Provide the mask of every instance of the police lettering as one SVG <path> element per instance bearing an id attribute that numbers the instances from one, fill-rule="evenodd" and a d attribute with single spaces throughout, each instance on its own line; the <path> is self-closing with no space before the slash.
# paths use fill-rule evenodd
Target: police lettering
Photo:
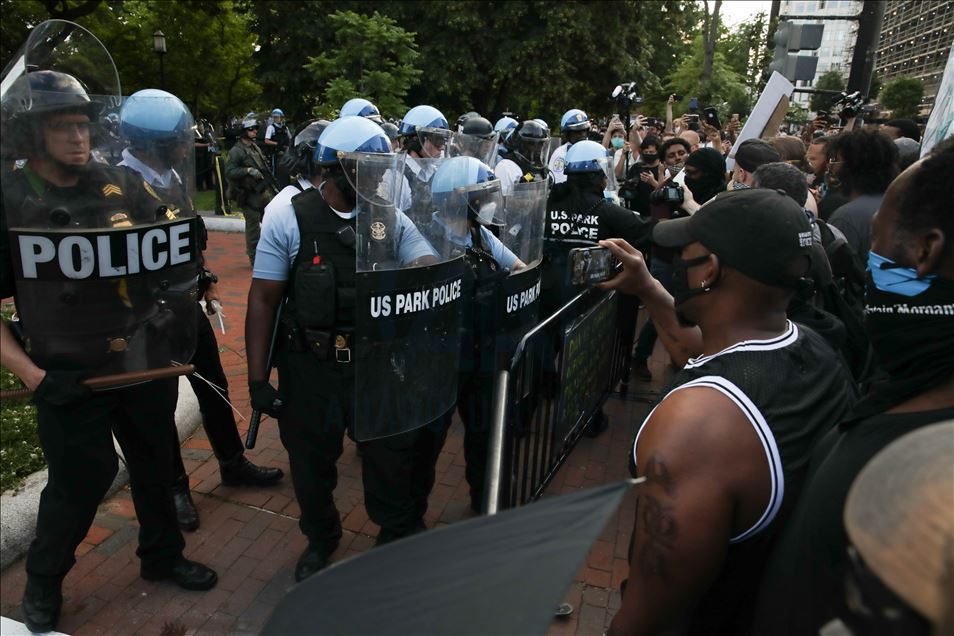
<path id="1" fill-rule="evenodd" d="M 193 221 L 186 220 L 161 224 L 155 226 L 96 232 L 68 233 L 56 232 L 34 233 L 11 231 L 15 238 L 13 246 L 19 271 L 17 273 L 21 280 L 91 279 L 105 279 L 158 271 L 166 268 L 188 263 L 193 260 L 195 252 L 195 235 Z"/>
<path id="2" fill-rule="evenodd" d="M 370 315 L 374 318 L 382 318 L 394 315 L 404 315 L 438 308 L 448 304 L 460 298 L 462 285 L 461 278 L 430 289 L 418 290 L 394 294 L 393 298 L 389 296 L 378 296 L 370 298 Z"/>
<path id="3" fill-rule="evenodd" d="M 539 296 L 541 285 L 539 281 L 534 286 L 512 295 L 508 296 L 506 304 L 508 314 L 513 313 L 530 305 L 536 301 Z"/>
<path id="4" fill-rule="evenodd" d="M 565 211 L 551 210 L 549 214 L 549 221 L 547 225 L 547 238 L 567 238 L 593 240 L 598 240 L 599 217 L 593 214 L 569 213 Z"/>

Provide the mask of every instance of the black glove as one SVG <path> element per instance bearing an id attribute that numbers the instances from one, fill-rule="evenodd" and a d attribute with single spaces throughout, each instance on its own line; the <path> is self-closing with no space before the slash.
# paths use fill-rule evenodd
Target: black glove
<path id="1" fill-rule="evenodd" d="M 283 405 L 283 401 L 279 392 L 266 380 L 254 381 L 249 383 L 249 392 L 251 405 L 254 409 L 271 416 L 277 418 L 281 411 Z"/>
<path id="2" fill-rule="evenodd" d="M 75 371 L 47 371 L 43 379 L 34 391 L 34 398 L 58 406 L 64 406 L 87 397 L 92 393 L 91 389 L 80 382 L 89 374 Z"/>

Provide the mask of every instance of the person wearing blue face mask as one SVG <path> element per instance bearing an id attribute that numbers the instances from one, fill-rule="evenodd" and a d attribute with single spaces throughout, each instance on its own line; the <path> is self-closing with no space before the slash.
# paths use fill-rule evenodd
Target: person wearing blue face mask
<path id="1" fill-rule="evenodd" d="M 954 140 L 947 140 L 926 159 L 910 167 L 891 184 L 872 223 L 865 298 L 866 328 L 883 374 L 845 420 L 821 439 L 813 455 L 806 487 L 770 559 L 761 583 L 754 633 L 791 634 L 816 633 L 825 624 L 848 613 L 841 588 L 848 563 L 848 540 L 841 516 L 849 488 L 860 471 L 878 451 L 913 430 L 954 417 L 954 214 L 950 213 L 954 192 Z"/>

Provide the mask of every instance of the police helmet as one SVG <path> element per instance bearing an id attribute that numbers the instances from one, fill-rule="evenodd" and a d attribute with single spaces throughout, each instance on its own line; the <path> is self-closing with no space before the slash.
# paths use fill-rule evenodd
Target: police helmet
<path id="1" fill-rule="evenodd" d="M 284 154 L 281 161 L 281 166 L 290 176 L 299 175 L 305 177 L 311 177 L 314 173 L 313 158 L 318 139 L 323 131 L 330 124 L 327 120 L 320 119 L 311 121 L 294 137 L 293 150 Z"/>
<path id="2" fill-rule="evenodd" d="M 88 115 L 91 121 L 95 121 L 104 107 L 102 103 L 91 99 L 80 81 L 68 74 L 50 70 L 41 70 L 22 75 L 16 79 L 3 99 L 4 114 L 13 117 L 45 114 L 68 110 L 78 110 Z"/>
<path id="3" fill-rule="evenodd" d="M 512 132 L 508 140 L 509 145 L 526 160 L 532 164 L 543 166 L 543 147 L 549 143 L 549 130 L 534 120 L 525 120 L 516 130 Z"/>
<path id="4" fill-rule="evenodd" d="M 467 156 L 457 156 L 444 161 L 437 169 L 431 182 L 432 201 L 437 209 L 442 210 L 453 201 L 455 195 L 466 197 L 469 218 L 483 225 L 491 225 L 500 203 L 500 184 L 491 168 L 476 158 Z"/>
<path id="5" fill-rule="evenodd" d="M 399 138 L 399 131 L 397 126 L 393 123 L 389 122 L 384 122 L 381 126 L 388 138 L 392 140 Z"/>
<path id="6" fill-rule="evenodd" d="M 241 122 L 241 127 L 243 131 L 254 129 L 257 129 L 258 125 L 257 120 L 253 117 L 247 117 Z"/>
<path id="7" fill-rule="evenodd" d="M 492 139 L 495 134 L 494 128 L 488 120 L 479 116 L 468 118 L 464 123 L 460 133 L 484 139 Z"/>
<path id="8" fill-rule="evenodd" d="M 301 130 L 297 133 L 292 144 L 296 150 L 306 146 L 310 147 L 312 155 L 317 143 L 317 141 L 324 130 L 330 123 L 327 119 L 319 119 L 310 122 Z"/>
<path id="9" fill-rule="evenodd" d="M 276 108 L 272 110 L 271 115 L 273 117 L 284 117 L 284 114 L 282 110 L 278 108 Z"/>
<path id="10" fill-rule="evenodd" d="M 574 131 L 589 130 L 590 126 L 588 118 L 585 112 L 579 109 L 570 109 L 561 117 L 560 126 L 561 133 L 565 134 L 570 131 Z"/>
<path id="11" fill-rule="evenodd" d="M 399 135 L 406 136 L 414 135 L 418 129 L 425 128 L 432 128 L 449 129 L 448 122 L 444 115 L 437 109 L 428 105 L 419 105 L 410 109 L 403 118 L 399 127 Z"/>
<path id="12" fill-rule="evenodd" d="M 512 129 L 517 127 L 518 123 L 516 119 L 506 116 L 499 119 L 494 126 L 494 130 L 498 132 L 508 131 Z"/>
<path id="13" fill-rule="evenodd" d="M 604 167 L 608 156 L 608 150 L 599 143 L 589 140 L 584 140 L 572 145 L 566 152 L 564 174 L 585 173 L 605 173 Z"/>
<path id="14" fill-rule="evenodd" d="M 550 130 L 549 126 L 546 121 L 540 118 L 536 118 L 532 120 L 536 122 L 539 124 L 545 129 L 547 130 L 548 136 Z"/>
<path id="15" fill-rule="evenodd" d="M 159 89 L 145 89 L 137 92 L 125 100 L 120 112 L 121 134 L 135 147 L 151 146 L 158 142 L 175 142 L 192 136 L 192 118 L 188 109 L 175 95 Z"/>
<path id="16" fill-rule="evenodd" d="M 469 119 L 481 116 L 475 111 L 470 111 L 458 116 L 457 123 L 458 129 L 460 129 L 468 119 Z"/>
<path id="17" fill-rule="evenodd" d="M 351 152 L 388 153 L 392 151 L 390 141 L 380 126 L 366 118 L 357 116 L 347 116 L 335 120 L 325 128 L 318 139 L 313 158 L 316 165 L 323 166 L 332 166 L 338 163 L 338 152 Z"/>
<path id="18" fill-rule="evenodd" d="M 362 98 L 354 98 L 347 101 L 341 108 L 339 112 L 339 117 L 352 116 L 366 117 L 380 124 L 382 120 L 379 109 L 373 103 L 366 99 Z"/>

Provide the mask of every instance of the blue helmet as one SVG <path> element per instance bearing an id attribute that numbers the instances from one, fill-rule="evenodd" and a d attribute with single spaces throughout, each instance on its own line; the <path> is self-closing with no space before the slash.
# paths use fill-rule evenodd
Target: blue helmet
<path id="1" fill-rule="evenodd" d="M 347 101 L 341 108 L 339 113 L 339 117 L 352 116 L 356 116 L 369 118 L 378 123 L 381 123 L 382 119 L 378 108 L 373 103 L 366 99 L 360 98 L 354 98 Z"/>
<path id="2" fill-rule="evenodd" d="M 494 130 L 498 132 L 507 131 L 517 127 L 518 123 L 516 119 L 506 116 L 499 119 L 494 126 Z"/>
<path id="3" fill-rule="evenodd" d="M 569 131 L 589 130 L 590 124 L 586 113 L 579 109 L 570 109 L 562 117 L 560 123 L 560 129 L 563 134 Z"/>
<path id="4" fill-rule="evenodd" d="M 271 116 L 276 117 L 276 116 L 280 117 L 284 117 L 284 114 L 282 110 L 278 108 L 276 108 L 271 112 Z"/>
<path id="5" fill-rule="evenodd" d="M 321 167 L 338 164 L 338 152 L 353 152 L 388 153 L 392 152 L 390 141 L 380 126 L 366 118 L 355 116 L 348 116 L 337 119 L 327 126 L 318 139 L 314 154 L 314 162 Z"/>
<path id="6" fill-rule="evenodd" d="M 500 185 L 492 169 L 487 165 L 474 157 L 466 156 L 457 156 L 442 162 L 431 181 L 432 201 L 438 209 L 446 211 L 446 207 L 453 206 L 455 202 L 462 203 L 466 201 L 469 216 L 481 224 L 488 225 L 492 223 L 495 213 L 502 209 Z"/>
<path id="7" fill-rule="evenodd" d="M 437 109 L 428 105 L 420 105 L 414 107 L 407 112 L 400 124 L 399 129 L 400 136 L 413 135 L 419 128 L 434 128 L 449 129 L 448 121 L 442 113 Z"/>
<path id="8" fill-rule="evenodd" d="M 608 158 L 608 150 L 598 142 L 586 140 L 573 144 L 566 152 L 564 174 L 605 172 L 605 165 Z"/>
<path id="9" fill-rule="evenodd" d="M 152 144 L 156 142 L 178 140 L 192 135 L 193 119 L 187 107 L 175 95 L 159 89 L 145 89 L 137 92 L 125 100 L 120 112 L 120 131 L 134 146 L 138 144 Z"/>

